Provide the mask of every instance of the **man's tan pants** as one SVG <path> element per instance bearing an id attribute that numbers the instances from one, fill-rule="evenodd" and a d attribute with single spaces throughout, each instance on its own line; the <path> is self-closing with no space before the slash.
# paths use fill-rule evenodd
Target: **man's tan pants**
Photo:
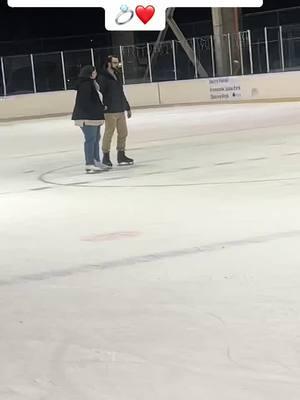
<path id="1" fill-rule="evenodd" d="M 105 115 L 105 130 L 102 143 L 102 149 L 103 153 L 109 152 L 111 147 L 112 138 L 115 131 L 117 128 L 117 151 L 125 151 L 126 145 L 126 139 L 128 134 L 127 123 L 125 113 L 109 113 Z"/>

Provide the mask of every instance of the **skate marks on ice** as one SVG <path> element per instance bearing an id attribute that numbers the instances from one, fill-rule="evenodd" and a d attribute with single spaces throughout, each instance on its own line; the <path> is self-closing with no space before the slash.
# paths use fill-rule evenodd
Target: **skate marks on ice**
<path id="1" fill-rule="evenodd" d="M 240 370 L 248 373 L 248 377 L 256 378 L 258 374 L 263 375 L 265 380 L 269 380 L 271 382 L 274 380 L 278 382 L 300 386 L 300 382 L 297 375 L 297 369 L 280 360 L 275 357 L 268 357 L 268 359 L 261 360 L 261 362 L 257 364 L 257 360 L 249 358 L 251 354 L 251 346 L 246 349 L 245 348 L 241 354 L 239 347 L 235 345 L 231 329 L 231 325 L 223 317 L 211 312 L 205 312 L 204 315 L 209 317 L 216 322 L 220 330 L 220 337 L 222 336 L 224 344 L 224 355 L 229 362 Z M 253 345 L 253 352 L 255 351 L 255 347 Z M 284 374 L 289 373 L 288 377 Z M 261 357 L 265 357 L 262 354 Z M 247 355 L 247 350 L 248 352 L 248 358 Z"/>
<path id="2" fill-rule="evenodd" d="M 53 186 L 49 186 L 45 187 L 39 187 L 31 188 L 20 190 L 10 191 L 0 192 L 0 197 L 3 196 L 19 194 L 22 194 L 30 192 L 34 192 L 45 191 L 51 189 L 53 189 Z"/>
<path id="3" fill-rule="evenodd" d="M 122 179 L 127 179 L 131 176 L 122 175 L 122 173 L 127 172 L 134 169 L 141 169 L 145 168 L 149 161 L 144 161 L 138 164 L 128 165 L 124 165 L 120 166 L 116 165 L 110 170 L 100 171 L 99 173 L 93 174 L 88 176 L 89 181 L 82 181 L 82 177 L 86 177 L 86 173 L 82 169 L 82 164 L 74 164 L 57 168 L 43 173 L 38 177 L 39 181 L 53 185 L 60 186 L 83 186 L 100 181 L 101 182 L 106 181 L 110 181 Z"/>
<path id="4" fill-rule="evenodd" d="M 87 399 L 87 394 L 83 390 L 82 385 L 78 382 L 75 383 L 67 371 L 67 367 L 72 359 L 70 354 L 74 356 L 74 345 L 71 344 L 74 337 L 74 333 L 70 333 L 64 337 L 63 341 L 56 344 L 52 355 L 49 367 L 49 378 L 46 386 L 44 383 L 46 393 L 40 397 L 40 400 L 52 400 L 60 396 L 62 391 L 69 398 L 76 400 Z M 78 365 L 78 359 L 77 362 L 72 364 L 74 370 Z"/>
<path id="5" fill-rule="evenodd" d="M 238 240 L 215 243 L 176 250 L 167 251 L 147 254 L 140 256 L 136 256 L 109 261 L 96 264 L 92 264 L 84 265 L 73 268 L 62 269 L 57 271 L 51 271 L 18 276 L 14 278 L 6 280 L 0 280 L 0 287 L 35 282 L 45 281 L 51 279 L 64 278 L 78 274 L 115 268 L 128 267 L 140 264 L 142 265 L 156 261 L 169 260 L 176 258 L 193 255 L 224 250 L 244 246 L 248 246 L 254 244 L 262 244 L 278 240 L 295 238 L 300 237 L 300 230 L 296 230 L 292 231 L 274 233 L 266 235 L 256 236 Z"/>
<path id="6" fill-rule="evenodd" d="M 52 400 L 57 398 L 61 399 L 63 394 L 65 399 L 83 400 L 99 398 L 99 390 L 102 383 L 106 383 L 106 379 L 117 369 L 121 367 L 130 368 L 139 368 L 150 361 L 141 355 L 117 350 L 113 348 L 104 348 L 98 345 L 94 346 L 88 343 L 89 338 L 76 331 L 76 338 L 74 341 L 74 332 L 70 332 L 68 336 L 65 336 L 62 343 L 57 343 L 49 367 L 49 378 L 52 385 L 48 384 L 47 391 L 39 400 Z"/>
<path id="7" fill-rule="evenodd" d="M 58 150 L 49 152 L 45 152 L 28 154 L 23 154 L 11 155 L 7 157 L 1 157 L 2 160 L 14 160 L 32 158 L 36 158 L 48 156 L 54 156 L 62 154 L 64 155 L 66 154 L 77 153 L 78 151 L 77 149 L 73 149 L 71 150 Z"/>
<path id="8" fill-rule="evenodd" d="M 241 179 L 231 179 L 219 177 L 219 179 L 214 180 L 206 178 L 202 180 L 194 176 L 193 182 L 181 182 L 176 181 L 170 182 L 170 176 L 183 173 L 182 180 L 186 180 L 186 176 L 185 172 L 189 171 L 194 172 L 203 170 L 201 166 L 194 166 L 153 171 L 141 171 L 146 169 L 146 165 L 142 164 L 139 164 L 127 167 L 118 167 L 107 172 L 104 177 L 102 173 L 93 175 L 94 180 L 82 181 L 82 175 L 77 171 L 72 173 L 72 169 L 74 169 L 74 165 L 59 168 L 45 172 L 38 177 L 39 181 L 49 185 L 62 186 L 87 187 L 100 188 L 133 188 L 174 187 L 197 186 L 207 186 L 234 185 L 258 183 L 287 182 L 300 180 L 300 176 L 296 174 L 293 176 L 251 178 Z M 135 181 L 152 176 L 157 176 L 165 178 L 166 183 L 134 183 Z M 223 162 L 213 165 L 216 167 L 223 167 L 235 165 L 235 162 Z M 138 169 L 138 172 L 133 174 L 121 175 L 121 173 L 133 169 Z M 114 181 L 126 181 L 128 183 L 115 184 Z M 66 169 L 70 172 L 65 173 Z M 265 158 L 260 159 L 265 161 Z"/>
<path id="9" fill-rule="evenodd" d="M 61 339 L 54 342 L 48 341 L 46 346 L 44 340 L 37 340 L 33 341 L 35 354 L 27 365 L 26 374 L 23 379 L 16 379 L 15 384 L 3 384 L 0 390 L 0 398 L 4 400 L 9 399 L 14 400 L 27 399 L 50 400 L 61 398 L 62 394 L 68 398 L 76 400 L 87 399 L 87 395 L 83 392 L 81 384 L 73 380 L 68 370 L 71 364 L 73 347 L 72 342 L 75 334 L 67 333 Z M 40 356 L 39 364 L 36 363 L 37 355 Z M 76 367 L 75 363 L 71 367 Z M 25 347 L 30 345 L 26 343 Z"/>
<path id="10" fill-rule="evenodd" d="M 169 150 L 167 157 L 150 160 L 145 160 L 131 166 L 115 166 L 106 174 L 101 173 L 86 180 L 82 178 L 81 165 L 67 165 L 43 172 L 38 178 L 43 184 L 60 186 L 95 187 L 103 188 L 107 187 L 126 188 L 204 186 L 263 183 L 298 181 L 300 177 L 298 170 L 299 156 L 298 152 L 282 152 L 274 154 L 265 154 L 269 149 L 254 149 L 251 155 L 246 150 L 245 154 L 222 154 L 221 158 L 211 152 L 199 161 L 199 153 L 192 148 L 188 159 L 178 163 L 181 150 L 175 147 Z M 279 159 L 284 160 L 282 165 Z"/>
<path id="11" fill-rule="evenodd" d="M 97 235 L 82 237 L 81 239 L 82 241 L 91 242 L 96 242 L 113 241 L 120 240 L 137 237 L 141 235 L 141 232 L 137 231 L 116 231 L 118 232 L 113 232 L 105 234 L 101 234 Z"/>
<path id="12" fill-rule="evenodd" d="M 41 191 L 62 187 L 66 187 L 70 186 L 73 187 L 80 186 L 84 187 L 90 184 L 106 181 L 112 181 L 126 179 L 129 177 L 121 173 L 128 173 L 129 170 L 138 168 L 139 169 L 144 168 L 146 164 L 161 161 L 161 159 L 156 159 L 154 160 L 147 160 L 137 165 L 121 166 L 115 166 L 113 171 L 103 171 L 90 175 L 86 174 L 81 163 L 79 163 L 61 167 L 52 171 L 44 173 L 36 178 L 35 181 L 28 183 L 27 187 L 21 189 L 0 191 L 0 197 L 17 194 L 22 194 L 30 192 Z M 52 181 L 46 186 L 43 178 L 40 178 L 51 173 L 56 173 L 56 171 L 60 172 L 58 179 L 54 180 L 52 176 Z M 110 178 L 104 178 L 105 173 Z M 58 181 L 62 179 L 62 183 Z"/>

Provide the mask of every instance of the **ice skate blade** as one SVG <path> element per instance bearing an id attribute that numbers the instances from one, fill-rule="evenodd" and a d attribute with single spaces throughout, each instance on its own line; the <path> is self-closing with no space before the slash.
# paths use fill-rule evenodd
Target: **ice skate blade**
<path id="1" fill-rule="evenodd" d="M 103 170 L 95 171 L 89 170 L 91 171 L 86 171 L 86 174 L 98 174 L 104 172 L 109 170 Z"/>
<path id="2" fill-rule="evenodd" d="M 134 162 L 129 162 L 131 163 L 126 162 L 122 162 L 117 164 L 120 166 L 127 166 L 134 165 Z"/>

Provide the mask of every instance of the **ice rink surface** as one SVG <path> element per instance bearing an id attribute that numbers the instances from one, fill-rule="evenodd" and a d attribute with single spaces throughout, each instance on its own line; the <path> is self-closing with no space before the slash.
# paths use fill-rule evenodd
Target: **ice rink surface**
<path id="1" fill-rule="evenodd" d="M 300 103 L 272 104 L 187 106 L 135 111 L 129 123 L 128 155 L 136 160 L 135 167 L 115 167 L 112 171 L 90 176 L 83 172 L 82 134 L 67 117 L 0 124 L 0 258 L 0 400 L 300 400 Z"/>

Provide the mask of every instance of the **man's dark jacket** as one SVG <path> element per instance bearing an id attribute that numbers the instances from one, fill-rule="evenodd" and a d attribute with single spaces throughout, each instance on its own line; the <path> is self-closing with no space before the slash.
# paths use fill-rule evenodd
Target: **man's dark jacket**
<path id="1" fill-rule="evenodd" d="M 105 113 L 119 113 L 130 110 L 130 106 L 125 96 L 122 83 L 118 73 L 116 73 L 116 80 L 107 70 L 103 70 L 101 73 L 98 81 L 100 86 L 100 90 L 103 96 L 103 101 L 105 108 Z"/>

